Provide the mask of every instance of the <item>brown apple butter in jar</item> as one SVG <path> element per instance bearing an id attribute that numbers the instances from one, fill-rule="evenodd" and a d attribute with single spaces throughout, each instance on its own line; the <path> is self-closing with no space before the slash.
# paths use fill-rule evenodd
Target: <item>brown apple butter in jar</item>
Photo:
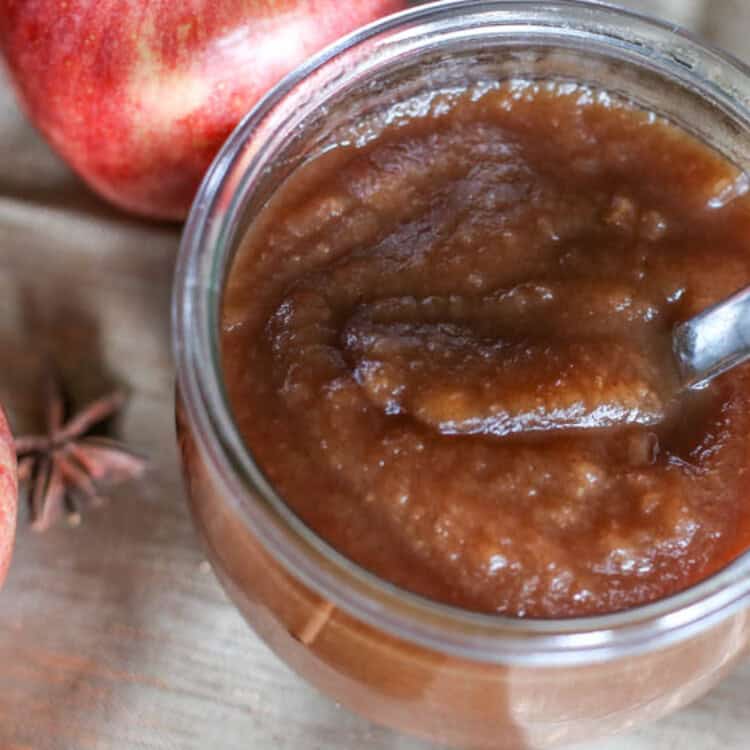
<path id="1" fill-rule="evenodd" d="M 745 177 L 728 161 L 678 127 L 612 94 L 569 82 L 513 80 L 499 84 L 435 93 L 417 107 L 402 107 L 382 124 L 361 123 L 348 141 L 310 160 L 292 175 L 253 222 L 230 270 L 224 297 L 222 338 L 224 375 L 234 417 L 258 465 L 295 513 L 329 544 L 358 564 L 406 590 L 469 610 L 537 619 L 609 613 L 658 600 L 708 577 L 750 547 L 747 436 L 750 432 L 750 369 L 742 367 L 724 375 L 702 391 L 678 389 L 670 354 L 671 327 L 750 282 L 750 204 Z"/>

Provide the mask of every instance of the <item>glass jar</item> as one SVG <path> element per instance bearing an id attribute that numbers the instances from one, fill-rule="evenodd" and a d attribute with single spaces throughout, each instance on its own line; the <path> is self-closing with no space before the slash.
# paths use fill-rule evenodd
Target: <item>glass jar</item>
<path id="1" fill-rule="evenodd" d="M 744 169 L 750 169 L 750 70 L 670 26 L 613 8 L 581 2 L 486 2 L 461 0 L 429 5 L 380 21 L 336 43 L 285 79 L 246 117 L 227 142 L 204 181 L 184 233 L 174 294 L 174 335 L 178 374 L 178 428 L 192 512 L 210 558 L 226 589 L 257 632 L 287 664 L 339 702 L 377 722 L 444 743 L 475 748 L 543 748 L 622 730 L 680 707 L 704 693 L 726 673 L 750 642 L 750 552 L 700 585 L 654 604 L 607 616 L 562 620 L 525 620 L 469 613 L 425 600 L 393 587 L 347 561 L 304 526 L 281 500 L 259 470 L 236 429 L 222 383 L 219 349 L 220 306 L 226 274 L 244 232 L 265 202 L 296 167 L 338 140 L 353 123 L 372 123 L 397 107 L 423 108 L 431 92 L 516 77 L 568 79 L 619 93 L 690 131 Z"/>

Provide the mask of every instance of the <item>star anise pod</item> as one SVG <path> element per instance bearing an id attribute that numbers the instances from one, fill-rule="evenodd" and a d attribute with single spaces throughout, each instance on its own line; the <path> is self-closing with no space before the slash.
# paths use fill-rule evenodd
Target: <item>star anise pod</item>
<path id="1" fill-rule="evenodd" d="M 67 514 L 69 522 L 75 525 L 80 522 L 80 499 L 99 505 L 103 500 L 98 488 L 105 484 L 110 485 L 141 476 L 146 469 L 146 461 L 120 442 L 105 438 L 87 435 L 92 427 L 118 412 L 125 400 L 124 393 L 117 391 L 92 402 L 79 412 L 68 417 L 66 413 L 65 401 L 58 377 L 50 376 L 47 384 L 46 434 L 23 436 L 15 441 L 18 464 L 19 480 L 28 484 L 27 490 L 32 530 L 41 531 L 48 529 L 63 513 Z"/>

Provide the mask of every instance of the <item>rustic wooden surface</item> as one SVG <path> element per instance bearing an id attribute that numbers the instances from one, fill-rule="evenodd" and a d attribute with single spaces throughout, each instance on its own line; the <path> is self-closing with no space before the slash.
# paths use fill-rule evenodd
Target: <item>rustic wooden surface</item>
<path id="1" fill-rule="evenodd" d="M 179 233 L 176 227 L 138 222 L 108 208 L 86 190 L 45 147 L 17 111 L 6 81 L 0 76 L 0 394 L 17 433 L 41 427 L 40 378 L 46 355 L 55 357 L 78 403 L 99 395 L 110 384 L 126 385 L 132 397 L 116 428 L 123 437 L 153 458 L 153 470 L 146 481 L 118 490 L 107 508 L 90 512 L 79 529 L 62 526 L 41 537 L 28 531 L 23 515 L 12 572 L 0 600 L 0 750 L 132 750 L 186 748 L 325 750 L 428 750 L 426 745 L 372 726 L 342 710 L 296 678 L 254 636 L 221 591 L 200 552 L 184 505 L 174 445 L 172 406 L 173 372 L 169 349 L 169 293 Z M 747 747 L 750 733 L 750 662 L 699 703 L 637 733 L 601 742 L 578 750 L 739 750 Z M 739 54 L 750 29 L 748 0 L 692 2 L 642 0 L 630 4 L 702 29 Z"/>

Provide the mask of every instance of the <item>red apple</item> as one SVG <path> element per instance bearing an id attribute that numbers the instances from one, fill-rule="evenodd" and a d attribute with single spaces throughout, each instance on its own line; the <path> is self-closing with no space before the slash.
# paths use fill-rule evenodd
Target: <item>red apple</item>
<path id="1" fill-rule="evenodd" d="M 13 440 L 7 421 L 0 407 L 0 587 L 4 581 L 10 561 L 15 533 L 17 500 L 17 485 L 16 458 Z"/>
<path id="2" fill-rule="evenodd" d="M 147 216 L 178 219 L 185 217 L 199 182 L 218 149 L 238 121 L 270 87 L 312 53 L 356 27 L 404 7 L 404 0 L 0 0 L 0 46 L 28 115 L 55 148 L 97 192 L 119 206 Z"/>

